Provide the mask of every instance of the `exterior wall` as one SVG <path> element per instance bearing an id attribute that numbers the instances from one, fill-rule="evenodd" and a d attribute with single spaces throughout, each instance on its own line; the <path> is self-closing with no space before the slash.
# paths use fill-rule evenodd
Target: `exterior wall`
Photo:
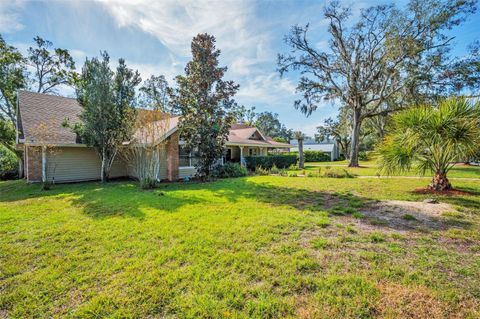
<path id="1" fill-rule="evenodd" d="M 179 179 L 179 134 L 180 133 L 176 132 L 170 136 L 166 144 L 167 171 L 167 179 L 171 181 L 175 181 Z"/>
<path id="2" fill-rule="evenodd" d="M 47 178 L 52 181 L 59 182 L 69 182 L 78 181 L 99 180 L 100 178 L 101 163 L 100 159 L 93 148 L 83 147 L 57 147 L 47 153 Z M 127 166 L 117 157 L 112 165 L 110 173 L 110 178 L 127 176 Z"/>
<path id="3" fill-rule="evenodd" d="M 25 175 L 28 182 L 40 182 L 42 179 L 42 162 L 41 147 L 25 147 Z"/>
<path id="4" fill-rule="evenodd" d="M 158 181 L 159 180 L 163 180 L 167 179 L 167 158 L 166 153 L 165 146 L 162 146 L 156 156 L 159 156 L 160 164 L 160 169 L 159 176 L 157 176 Z M 138 175 L 135 170 L 133 163 L 131 163 L 127 165 L 127 172 L 126 176 L 137 179 Z"/>
<path id="5" fill-rule="evenodd" d="M 186 177 L 191 177 L 195 175 L 196 173 L 196 168 L 194 167 L 180 167 L 179 170 L 179 179 L 182 179 Z"/>

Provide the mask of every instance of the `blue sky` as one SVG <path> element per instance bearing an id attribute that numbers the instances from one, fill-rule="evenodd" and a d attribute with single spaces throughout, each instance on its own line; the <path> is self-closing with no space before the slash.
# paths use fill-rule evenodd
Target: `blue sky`
<path id="1" fill-rule="evenodd" d="M 217 37 L 217 48 L 222 49 L 221 62 L 229 68 L 225 78 L 238 82 L 241 87 L 236 100 L 247 107 L 255 106 L 258 112 L 266 110 L 278 113 L 282 122 L 289 127 L 313 135 L 315 129 L 323 120 L 336 114 L 338 107 L 328 102 L 307 118 L 293 107 L 293 102 L 299 96 L 295 93 L 296 79 L 294 74 L 281 78 L 276 71 L 276 54 L 288 50 L 283 41 L 283 37 L 292 25 L 310 23 L 312 39 L 319 48 L 324 47 L 328 40 L 325 21 L 320 18 L 325 1 L 280 0 L 264 1 L 179 1 L 169 0 L 155 1 L 151 0 L 47 1 L 32 1 L 0 0 L 0 32 L 9 43 L 24 51 L 31 45 L 33 37 L 38 35 L 53 42 L 55 46 L 69 49 L 77 62 L 77 67 L 81 67 L 85 58 L 98 55 L 101 50 L 107 50 L 113 59 L 124 57 L 130 67 L 138 69 L 144 79 L 152 75 L 164 74 L 171 84 L 174 76 L 181 73 L 190 56 L 190 41 L 193 36 L 201 32 L 207 32 Z M 480 38 L 480 14 L 477 13 L 458 29 L 451 31 L 455 37 L 454 52 L 459 55 L 464 54 L 468 44 Z M 342 1 L 351 7 L 354 13 L 373 4 L 386 3 L 382 1 L 367 0 L 363 1 Z"/>

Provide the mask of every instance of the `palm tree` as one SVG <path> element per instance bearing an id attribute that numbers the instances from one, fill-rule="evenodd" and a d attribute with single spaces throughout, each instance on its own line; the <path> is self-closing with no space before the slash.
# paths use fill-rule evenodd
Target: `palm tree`
<path id="1" fill-rule="evenodd" d="M 303 169 L 304 167 L 304 161 L 303 146 L 303 142 L 305 138 L 305 133 L 304 135 L 301 131 L 297 131 L 292 134 L 294 134 L 294 138 L 297 139 L 298 143 L 299 159 L 299 168 Z"/>
<path id="2" fill-rule="evenodd" d="M 417 168 L 422 175 L 427 171 L 434 173 L 429 189 L 437 191 L 450 190 L 452 187 L 446 175 L 456 162 L 470 157 L 478 151 L 480 140 L 480 104 L 464 98 L 453 97 L 440 101 L 437 107 L 427 105 L 414 107 L 393 115 L 391 133 L 387 135 L 385 139 L 378 149 L 381 169 L 388 174 L 398 171 L 404 171 L 409 170 L 413 167 Z"/>

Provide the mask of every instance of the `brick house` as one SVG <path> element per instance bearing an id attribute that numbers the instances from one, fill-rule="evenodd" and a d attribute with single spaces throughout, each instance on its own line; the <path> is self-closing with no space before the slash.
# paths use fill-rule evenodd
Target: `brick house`
<path id="1" fill-rule="evenodd" d="M 24 152 L 24 175 L 27 182 L 38 182 L 44 180 L 53 180 L 57 182 L 73 182 L 95 180 L 100 180 L 101 161 L 93 148 L 81 143 L 75 133 L 61 124 L 67 119 L 73 122 L 78 121 L 81 108 L 76 99 L 24 91 L 18 91 L 16 147 Z M 168 121 L 165 133 L 162 137 L 163 146 L 160 155 L 160 172 L 157 178 L 161 180 L 175 181 L 195 174 L 195 158 L 183 148 L 177 125 L 180 118 L 172 116 Z M 288 150 L 292 145 L 276 142 L 262 134 L 258 129 L 242 124 L 234 124 L 229 132 L 226 155 L 221 161 L 244 162 L 243 156 L 266 155 L 269 150 L 278 149 Z M 110 178 L 123 177 L 135 177 L 130 165 L 117 156 L 113 162 L 110 174 Z"/>

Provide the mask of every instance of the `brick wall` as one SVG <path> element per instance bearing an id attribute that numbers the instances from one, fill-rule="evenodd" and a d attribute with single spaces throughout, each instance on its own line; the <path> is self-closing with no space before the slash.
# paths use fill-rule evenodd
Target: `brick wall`
<path id="1" fill-rule="evenodd" d="M 167 157 L 167 179 L 171 181 L 175 181 L 179 179 L 179 134 L 180 133 L 176 132 L 169 137 L 167 141 L 166 147 Z"/>
<path id="2" fill-rule="evenodd" d="M 42 177 L 42 162 L 41 147 L 35 147 L 29 146 L 31 147 L 26 147 L 26 158 L 27 162 L 26 165 L 26 174 L 27 182 L 37 182 L 41 181 Z"/>

